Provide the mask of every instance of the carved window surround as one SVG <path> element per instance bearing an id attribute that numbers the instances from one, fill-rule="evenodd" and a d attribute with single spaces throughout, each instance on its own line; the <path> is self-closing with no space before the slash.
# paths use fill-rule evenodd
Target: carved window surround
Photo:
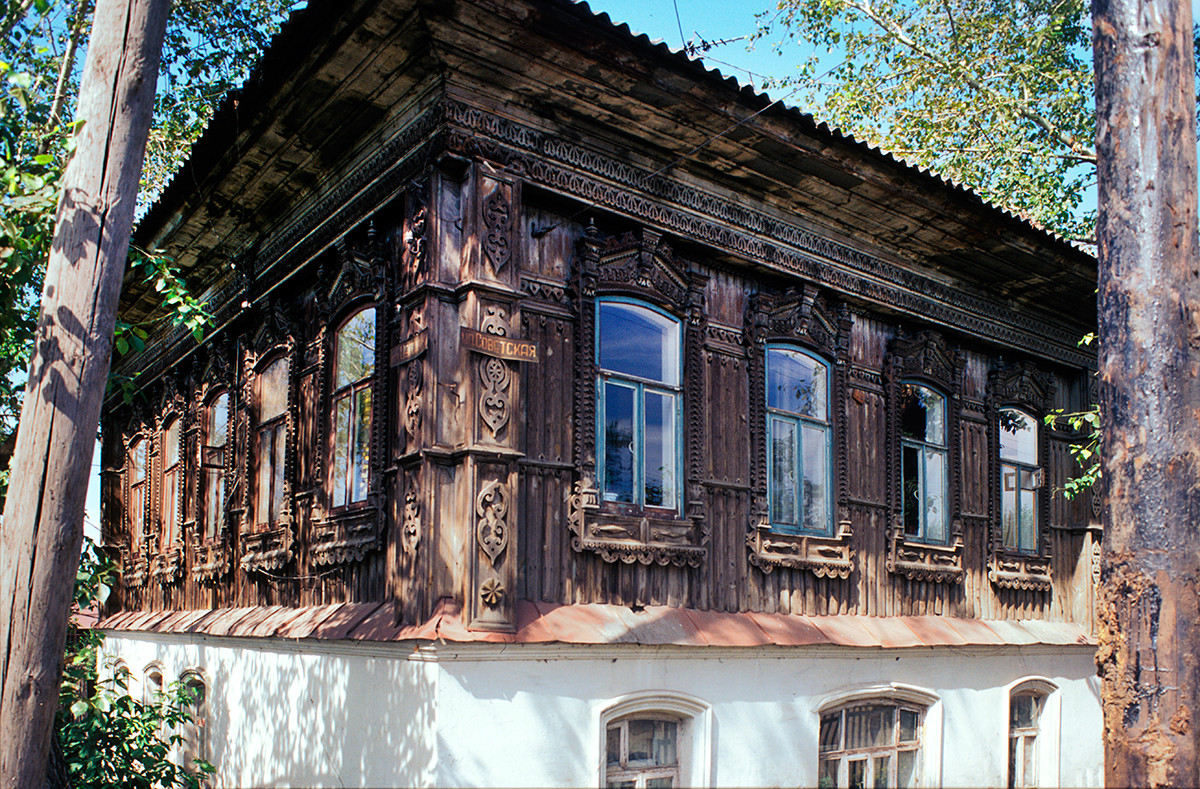
<path id="1" fill-rule="evenodd" d="M 147 424 L 148 420 L 145 414 L 130 414 L 124 430 L 125 439 L 122 443 L 121 474 L 121 504 L 124 535 L 119 544 L 122 582 L 128 588 L 143 587 L 149 575 L 149 562 L 147 556 L 147 527 L 152 519 L 148 516 L 151 491 L 151 483 L 149 443 L 151 431 Z M 134 498 L 132 468 L 134 449 L 141 442 L 145 442 L 147 447 L 141 498 L 140 534 L 133 533 L 138 528 L 132 515 Z"/>
<path id="2" fill-rule="evenodd" d="M 240 533 L 241 555 L 239 565 L 248 572 L 275 571 L 285 566 L 293 556 L 295 514 L 294 510 L 293 489 L 297 429 L 296 422 L 297 372 L 300 368 L 296 326 L 292 315 L 283 303 L 273 300 L 268 305 L 256 331 L 248 338 L 243 359 L 244 372 L 239 400 L 237 431 L 241 453 L 241 464 L 238 483 L 240 488 Z M 257 532 L 252 495 L 257 495 L 255 465 L 259 377 L 270 364 L 281 358 L 286 361 L 288 369 L 284 432 L 285 438 L 282 511 L 271 528 Z"/>
<path id="3" fill-rule="evenodd" d="M 1038 420 L 1038 459 L 1044 471 L 1049 460 L 1049 430 L 1040 420 L 1053 406 L 1055 388 L 1051 376 L 1025 361 L 993 370 L 988 377 L 988 438 L 990 491 L 989 495 L 990 523 L 988 569 L 989 580 L 998 587 L 1018 590 L 1047 592 L 1051 590 L 1050 496 L 1044 487 L 1037 491 L 1038 550 L 1032 553 L 1005 548 L 1003 541 L 1001 489 L 1000 436 L 999 413 L 1002 408 L 1014 407 L 1030 413 Z"/>
<path id="4" fill-rule="evenodd" d="M 886 418 L 889 504 L 891 509 L 891 525 L 887 539 L 886 567 L 889 571 L 912 580 L 958 583 L 965 578 L 963 562 L 963 528 L 961 514 L 961 466 L 960 421 L 962 379 L 965 362 L 961 351 L 949 346 L 939 333 L 922 330 L 914 335 L 901 335 L 892 340 L 884 364 L 884 385 L 887 402 Z M 945 545 L 916 540 L 905 534 L 903 499 L 900 387 L 905 382 L 928 384 L 946 397 L 946 444 L 948 453 L 947 498 L 949 532 Z"/>
<path id="5" fill-rule="evenodd" d="M 197 516 L 193 527 L 191 577 L 198 582 L 211 583 L 228 574 L 232 561 L 232 538 L 228 508 L 235 475 L 235 437 L 238 407 L 228 342 L 222 339 L 208 346 L 196 393 L 196 402 L 201 404 L 197 445 L 194 496 L 193 506 Z M 213 538 L 208 538 L 205 531 L 206 507 L 206 480 L 204 447 L 210 439 L 207 433 L 209 408 L 222 393 L 228 395 L 224 463 L 225 496 L 221 503 L 220 524 Z"/>
<path id="6" fill-rule="evenodd" d="M 756 293 L 751 299 L 746 318 L 746 335 L 752 345 L 749 358 L 752 503 L 747 544 L 750 564 L 768 573 L 779 567 L 812 571 L 818 577 L 848 578 L 853 568 L 846 460 L 846 400 L 851 316 L 847 305 L 832 306 L 814 285 L 808 284 L 781 294 Z M 771 530 L 768 498 L 766 357 L 768 344 L 777 343 L 811 351 L 829 361 L 830 381 L 829 401 L 833 464 L 830 491 L 835 518 L 833 534 L 791 534 Z"/>
<path id="7" fill-rule="evenodd" d="M 186 433 L 190 430 L 191 412 L 173 377 L 168 376 L 164 380 L 157 399 L 154 448 L 151 454 L 151 503 L 148 509 L 153 514 L 149 521 L 153 528 L 145 539 L 149 552 L 149 575 L 163 585 L 175 583 L 182 577 L 184 564 L 184 530 L 183 525 L 185 493 L 185 481 L 191 471 L 186 449 Z M 166 470 L 165 461 L 167 448 L 164 444 L 167 427 L 173 420 L 179 420 L 176 451 L 178 460 L 175 475 L 174 513 L 163 512 L 163 484 Z M 162 525 L 166 517 L 173 517 L 176 525 L 174 539 L 168 544 L 162 544 Z"/>
<path id="8" fill-rule="evenodd" d="M 568 500 L 568 521 L 574 551 L 597 553 L 604 561 L 697 567 L 707 559 L 709 534 L 702 485 L 703 449 L 702 442 L 704 393 L 703 350 L 706 319 L 703 300 L 706 277 L 688 267 L 655 232 L 647 229 L 602 240 L 592 225 L 583 240 L 575 279 L 578 327 L 575 362 L 574 423 L 576 480 Z M 597 298 L 602 295 L 630 296 L 661 308 L 682 321 L 683 353 L 683 512 L 679 518 L 665 517 L 656 512 L 635 512 L 626 507 L 600 503 L 596 479 L 596 385 L 598 370 L 595 352 Z"/>
<path id="9" fill-rule="evenodd" d="M 344 238 L 336 245 L 336 257 L 327 269 L 327 283 L 318 306 L 322 319 L 317 376 L 323 393 L 317 435 L 324 437 L 316 456 L 327 459 L 333 457 L 334 443 L 332 405 L 338 330 L 349 317 L 370 306 L 375 308 L 375 362 L 370 385 L 372 406 L 369 445 L 368 491 L 365 499 L 334 509 L 330 504 L 334 482 L 332 463 L 322 461 L 316 475 L 325 480 L 321 494 L 314 497 L 309 552 L 312 563 L 320 567 L 360 561 L 384 546 L 384 519 L 381 507 L 385 461 L 386 422 L 389 416 L 388 375 L 389 366 L 388 349 L 389 292 L 383 251 L 372 228 L 355 244 Z M 412 254 L 420 258 L 424 255 L 423 241 Z"/>

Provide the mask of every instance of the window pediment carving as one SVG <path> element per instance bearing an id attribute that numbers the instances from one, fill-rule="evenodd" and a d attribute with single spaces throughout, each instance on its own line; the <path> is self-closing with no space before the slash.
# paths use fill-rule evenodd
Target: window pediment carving
<path id="1" fill-rule="evenodd" d="M 322 305 L 327 315 L 338 310 L 353 299 L 369 295 L 374 301 L 382 303 L 386 296 L 386 269 L 381 247 L 372 222 L 368 228 L 364 238 L 356 239 L 344 236 L 335 243 L 335 254 L 333 260 L 326 266 L 328 284 L 323 290 Z"/>
<path id="2" fill-rule="evenodd" d="M 659 233 L 646 229 L 602 240 L 593 224 L 582 241 L 576 268 L 576 306 L 579 324 L 575 363 L 574 420 L 576 481 L 567 502 L 567 523 L 574 551 L 595 553 L 607 562 L 697 566 L 707 558 L 709 534 L 701 476 L 704 385 L 702 356 L 705 332 L 704 288 L 707 278 L 676 257 Z M 662 445 L 675 464 L 675 497 L 643 480 L 632 488 L 640 492 L 610 496 L 613 500 L 603 502 L 598 468 L 597 397 L 601 370 L 596 352 L 598 291 L 614 298 L 603 303 L 624 304 L 627 297 L 632 310 L 663 309 L 658 319 L 672 340 L 664 340 L 679 358 L 681 377 L 677 380 L 663 368 L 661 382 L 641 384 L 637 377 L 630 378 L 624 396 L 666 408 L 665 403 L 677 403 L 675 432 L 683 441 Z M 636 461 L 631 476 L 645 475 L 646 461 Z M 653 501 L 650 491 L 656 496 L 677 499 L 677 503 Z M 663 475 L 662 485 L 669 485 L 670 475 Z"/>
<path id="3" fill-rule="evenodd" d="M 841 345 L 848 342 L 848 330 L 843 330 L 842 323 L 843 318 L 842 309 L 831 304 L 821 290 L 814 285 L 806 283 L 802 287 L 789 289 L 781 294 L 756 293 L 751 298 L 750 310 L 753 317 L 749 327 L 754 341 L 768 341 L 774 339 L 801 342 L 829 356 L 836 356 Z"/>
<path id="4" fill-rule="evenodd" d="M 960 386 L 960 377 L 964 362 L 960 352 L 950 347 L 939 333 L 929 331 L 922 331 L 913 335 L 898 337 L 889 345 L 888 372 L 893 378 L 917 378 L 932 382 L 944 389 L 950 390 Z"/>
<path id="5" fill-rule="evenodd" d="M 1052 407 L 1056 389 L 1051 376 L 1028 362 L 1021 362 L 992 370 L 989 375 L 989 392 L 994 404 L 1014 403 L 1032 406 L 1038 411 L 1045 413 Z"/>
<path id="6" fill-rule="evenodd" d="M 248 334 L 248 346 L 256 356 L 267 356 L 272 350 L 282 346 L 290 349 L 298 332 L 298 323 L 289 305 L 280 298 L 272 298 L 258 313 L 255 328 Z"/>

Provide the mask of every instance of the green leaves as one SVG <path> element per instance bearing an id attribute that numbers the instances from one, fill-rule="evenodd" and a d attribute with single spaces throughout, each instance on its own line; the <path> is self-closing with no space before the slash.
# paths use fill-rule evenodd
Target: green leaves
<path id="1" fill-rule="evenodd" d="M 1099 406 L 1094 405 L 1087 410 L 1076 412 L 1065 412 L 1061 409 L 1056 409 L 1045 417 L 1045 424 L 1052 428 L 1065 425 L 1069 430 L 1079 435 L 1080 439 L 1068 447 L 1070 453 L 1080 467 L 1080 474 L 1064 484 L 1064 494 L 1070 499 L 1091 488 L 1099 481 L 1102 472 L 1101 459 L 1099 454 L 1101 421 Z"/>
<path id="2" fill-rule="evenodd" d="M 1070 238 L 1091 239 L 1095 217 L 1082 207 L 1083 193 L 1095 177 L 1090 141 L 1095 137 L 1089 20 L 1083 0 L 1024 0 L 1016 3 L 970 0 L 782 0 L 775 14 L 762 17 L 759 38 L 776 37 L 781 48 L 793 41 L 811 42 L 826 54 L 808 59 L 786 84 L 800 87 L 809 108 L 846 132 L 975 189 L 982 196 Z"/>

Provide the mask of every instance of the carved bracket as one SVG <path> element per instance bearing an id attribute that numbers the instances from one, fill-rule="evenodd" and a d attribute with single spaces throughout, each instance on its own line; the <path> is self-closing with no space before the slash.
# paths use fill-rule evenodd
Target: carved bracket
<path id="1" fill-rule="evenodd" d="M 248 572 L 280 570 L 292 559 L 294 539 L 290 525 L 267 531 L 242 535 L 243 553 L 239 565 Z"/>
<path id="2" fill-rule="evenodd" d="M 335 516 L 313 524 L 310 555 L 314 564 L 318 566 L 327 566 L 362 560 L 369 552 L 380 549 L 383 545 L 382 522 L 378 508 L 373 505 Z"/>
<path id="3" fill-rule="evenodd" d="M 177 545 L 168 550 L 154 554 L 151 559 L 150 566 L 150 575 L 160 583 L 165 585 L 174 583 L 181 579 L 183 568 L 183 548 Z"/>
<path id="4" fill-rule="evenodd" d="M 127 547 L 121 549 L 122 559 L 122 569 L 121 574 L 124 585 L 129 588 L 136 588 L 144 586 L 148 576 L 149 565 L 145 555 L 131 555 Z"/>

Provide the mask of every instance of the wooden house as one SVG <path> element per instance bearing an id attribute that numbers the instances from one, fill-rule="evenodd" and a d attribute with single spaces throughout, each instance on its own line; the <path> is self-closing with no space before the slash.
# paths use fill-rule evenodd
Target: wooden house
<path id="1" fill-rule="evenodd" d="M 206 689 L 200 718 L 186 746 L 217 764 L 216 785 L 560 785 L 1083 786 L 1102 780 L 1101 714 L 1092 658 L 1099 542 L 1097 500 L 1063 497 L 1073 437 L 1044 424 L 1046 414 L 1092 403 L 1095 357 L 1078 339 L 1095 326 L 1095 262 L 1087 253 L 930 172 L 914 168 L 565 0 L 316 0 L 289 21 L 243 90 L 225 101 L 185 165 L 139 224 L 136 242 L 166 250 L 215 315 L 201 342 L 169 326 L 115 372 L 136 377 L 133 404 L 113 398 L 103 413 L 104 540 L 123 570 L 103 623 L 108 653 L 152 684 L 181 677 Z M 157 295 L 131 276 L 121 305 L 128 320 L 155 320 Z"/>

